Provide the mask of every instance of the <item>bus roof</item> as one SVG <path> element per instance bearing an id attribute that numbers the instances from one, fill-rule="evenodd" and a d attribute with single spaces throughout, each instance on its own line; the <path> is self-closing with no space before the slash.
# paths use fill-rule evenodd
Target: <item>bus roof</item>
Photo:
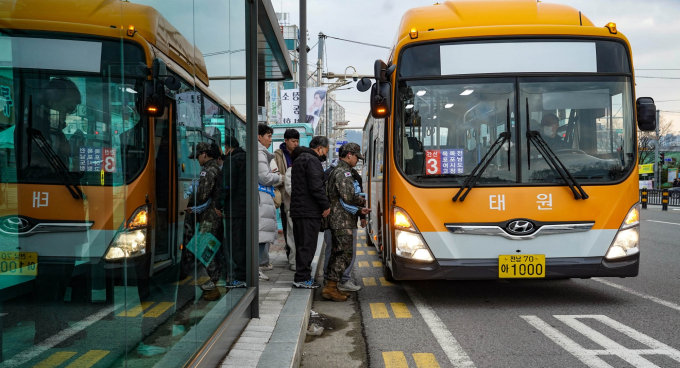
<path id="1" fill-rule="evenodd" d="M 11 19 L 29 20 L 91 25 L 109 28 L 114 27 L 123 27 L 125 31 L 130 25 L 134 26 L 137 33 L 192 74 L 196 65 L 196 75 L 205 85 L 209 84 L 206 65 L 202 54 L 197 47 L 194 53 L 192 44 L 173 27 L 157 10 L 152 7 L 128 2 L 114 1 L 68 0 L 15 0 L 11 1 L 0 2 L 0 18 L 9 19 L 10 23 L 4 23 L 4 27 L 11 28 Z M 68 31 L 68 27 L 64 26 L 64 31 Z"/>
<path id="2" fill-rule="evenodd" d="M 395 45 L 414 28 L 420 32 L 431 30 L 438 30 L 455 28 L 512 25 L 548 25 L 595 26 L 592 22 L 577 10 L 569 6 L 558 4 L 553 4 L 531 0 L 457 0 L 455 1 L 447 1 L 429 6 L 414 8 L 407 11 L 402 18 L 401 23 L 396 36 Z"/>

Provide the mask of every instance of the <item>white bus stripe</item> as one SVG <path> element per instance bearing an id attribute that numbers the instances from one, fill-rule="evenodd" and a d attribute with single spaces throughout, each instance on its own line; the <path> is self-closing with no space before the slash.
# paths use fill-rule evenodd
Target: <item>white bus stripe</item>
<path id="1" fill-rule="evenodd" d="M 475 366 L 470 358 L 435 312 L 424 300 L 418 291 L 409 285 L 403 284 L 404 288 L 436 339 L 454 367 L 461 367 L 474 368 Z"/>
<path id="2" fill-rule="evenodd" d="M 621 285 L 614 283 L 610 281 L 599 278 L 591 279 L 607 285 L 629 293 L 643 298 L 676 310 L 680 312 L 680 305 L 646 294 L 642 293 Z"/>

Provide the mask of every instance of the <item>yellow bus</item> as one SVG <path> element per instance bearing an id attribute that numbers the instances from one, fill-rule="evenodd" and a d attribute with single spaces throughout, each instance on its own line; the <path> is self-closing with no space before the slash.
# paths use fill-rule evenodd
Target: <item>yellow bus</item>
<path id="1" fill-rule="evenodd" d="M 634 77 L 630 44 L 613 23 L 598 27 L 577 10 L 567 6 L 529 0 L 477 1 L 449 1 L 410 10 L 403 16 L 387 62 L 375 61 L 375 83 L 366 77 L 357 84 L 360 91 L 371 89 L 371 113 L 365 124 L 363 141 L 368 163 L 363 180 L 370 186 L 369 200 L 372 210 L 369 226 L 370 239 L 382 252 L 384 277 L 398 279 L 450 279 L 634 277 L 638 274 L 640 256 L 636 124 L 643 130 L 655 129 L 654 101 L 650 98 L 635 99 Z"/>
<path id="2" fill-rule="evenodd" d="M 208 88 L 209 79 L 202 54 L 154 8 L 127 2 L 94 2 L 82 0 L 36 1 L 0 3 L 0 213 L 0 303 L 21 305 L 22 296 L 34 294 L 44 310 L 33 310 L 36 344 L 68 327 L 64 301 L 79 300 L 112 306 L 116 297 L 115 315 L 129 318 L 119 308 L 143 308 L 161 306 L 153 316 L 168 318 L 168 312 L 178 310 L 194 301 L 195 285 L 192 280 L 190 297 L 176 290 L 186 284 L 178 281 L 182 250 L 186 242 L 185 219 L 188 196 L 184 193 L 201 172 L 196 161 L 189 158 L 197 142 L 222 143 L 226 135 L 233 136 L 245 146 L 245 119 Z M 12 335 L 10 320 L 19 323 L 25 316 L 18 312 L 5 317 L 5 338 Z M 163 289 L 164 301 L 149 301 L 150 288 Z M 149 279 L 164 271 L 163 279 L 150 286 Z M 130 295 L 123 286 L 137 286 L 137 293 Z M 121 332 L 111 327 L 109 338 Z M 6 345 L 5 357 L 12 356 Z"/>

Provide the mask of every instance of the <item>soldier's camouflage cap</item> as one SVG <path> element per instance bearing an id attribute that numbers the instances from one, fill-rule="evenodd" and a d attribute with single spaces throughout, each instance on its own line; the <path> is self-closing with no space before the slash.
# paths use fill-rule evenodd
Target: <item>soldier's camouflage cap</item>
<path id="1" fill-rule="evenodd" d="M 211 151 L 211 146 L 209 143 L 205 142 L 199 142 L 196 146 L 194 152 L 191 153 L 188 158 L 192 159 L 204 152 L 209 151 Z"/>
<path id="2" fill-rule="evenodd" d="M 364 160 L 364 156 L 361 154 L 361 150 L 360 146 L 356 143 L 347 143 L 343 145 L 342 144 L 340 151 L 340 156 L 344 155 L 346 153 L 351 153 L 358 157 L 360 159 Z"/>

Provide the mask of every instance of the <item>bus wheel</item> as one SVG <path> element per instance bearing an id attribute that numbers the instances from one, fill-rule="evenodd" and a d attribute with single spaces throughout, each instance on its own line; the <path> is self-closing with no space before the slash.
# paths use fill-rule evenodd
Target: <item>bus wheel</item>
<path id="1" fill-rule="evenodd" d="M 393 276 L 392 271 L 387 265 L 387 259 L 386 254 L 385 247 L 383 247 L 382 256 L 382 266 L 383 276 L 385 280 L 391 282 L 395 281 L 394 277 Z"/>

